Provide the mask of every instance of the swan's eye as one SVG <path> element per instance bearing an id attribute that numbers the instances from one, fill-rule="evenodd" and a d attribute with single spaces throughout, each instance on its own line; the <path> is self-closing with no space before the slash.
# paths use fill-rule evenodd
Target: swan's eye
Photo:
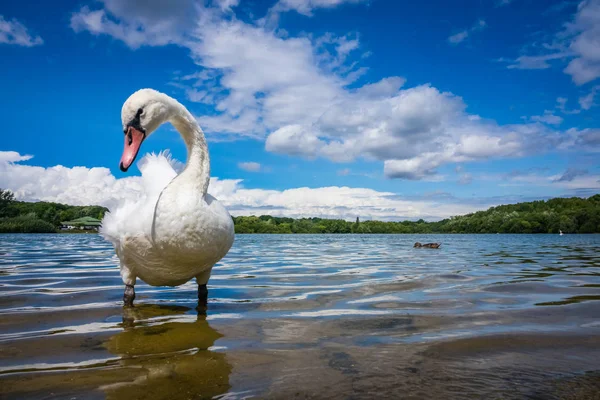
<path id="1" fill-rule="evenodd" d="M 142 113 L 143 115 L 143 109 L 141 108 L 139 108 L 137 112 L 137 116 L 141 116 Z"/>

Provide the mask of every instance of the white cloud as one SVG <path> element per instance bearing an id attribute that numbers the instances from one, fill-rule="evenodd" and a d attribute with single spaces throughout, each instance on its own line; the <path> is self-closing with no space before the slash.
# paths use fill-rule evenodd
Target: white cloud
<path id="1" fill-rule="evenodd" d="M 434 197 L 426 197 L 419 199 L 403 198 L 393 193 L 376 191 L 371 189 L 342 187 L 298 188 L 283 190 L 248 189 L 243 187 L 242 180 L 211 178 L 209 192 L 223 203 L 230 211 L 231 215 L 256 215 L 269 214 L 277 216 L 300 217 L 320 217 L 341 218 L 352 220 L 359 216 L 363 219 L 376 219 L 395 220 L 409 218 L 415 219 L 420 218 L 437 219 L 484 209 L 494 204 L 469 204 L 459 199 L 438 199 Z M 16 152 L 0 152 L 0 188 L 8 189 L 14 192 L 18 200 L 29 201 L 41 200 L 76 205 L 102 205 L 110 208 L 127 199 L 137 199 L 142 190 L 141 177 L 135 176 L 116 179 L 107 168 L 68 167 L 58 166 L 45 168 L 37 166 L 25 165 L 10 161 L 26 160 L 29 156 L 22 156 Z"/>
<path id="2" fill-rule="evenodd" d="M 134 49 L 144 45 L 158 46 L 181 43 L 185 37 L 185 32 L 194 28 L 199 10 L 194 0 L 184 0 L 168 2 L 157 0 L 141 2 L 135 1 L 101 0 L 104 9 L 92 10 L 87 5 L 71 15 L 70 26 L 76 32 L 87 31 L 95 35 L 105 34 L 122 41 Z"/>
<path id="3" fill-rule="evenodd" d="M 457 44 L 461 42 L 466 39 L 469 35 L 469 32 L 466 30 L 464 30 L 448 37 L 448 41 L 452 44 Z"/>
<path id="4" fill-rule="evenodd" d="M 269 29 L 276 29 L 279 22 L 280 15 L 285 12 L 294 11 L 305 16 L 309 17 L 313 16 L 313 11 L 317 9 L 331 9 L 346 4 L 368 3 L 370 0 L 279 0 L 270 8 L 264 18 L 260 19 L 256 22 L 260 25 Z"/>
<path id="5" fill-rule="evenodd" d="M 571 194 L 578 191 L 591 190 L 600 190 L 600 175 L 596 174 L 589 174 L 587 170 L 583 170 L 574 168 L 570 168 L 559 174 L 541 174 L 533 172 L 525 173 L 516 173 L 504 178 L 509 182 L 499 185 L 502 186 L 524 186 L 551 187 Z"/>
<path id="6" fill-rule="evenodd" d="M 312 15 L 313 10 L 320 8 L 334 8 L 346 3 L 355 3 L 366 2 L 369 0 L 279 0 L 272 9 L 273 12 L 295 11 L 301 14 L 308 16 Z"/>
<path id="7" fill-rule="evenodd" d="M 399 178 L 411 180 L 418 180 L 430 177 L 435 177 L 436 173 L 435 169 L 444 161 L 437 153 L 425 153 L 414 158 L 402 160 L 387 160 L 384 164 L 384 174 L 389 177 L 394 178 Z"/>
<path id="8" fill-rule="evenodd" d="M 442 93 L 429 85 L 396 91 L 396 95 L 378 98 L 368 98 L 357 92 L 346 94 L 345 99 L 330 107 L 318 120 L 309 125 L 287 125 L 270 134 L 266 142 L 266 149 L 270 151 L 307 157 L 325 157 L 335 161 L 348 162 L 360 157 L 384 161 L 384 171 L 387 177 L 409 179 L 437 179 L 436 168 L 447 163 L 481 160 L 491 157 L 503 157 L 520 156 L 529 152 L 542 151 L 544 146 L 534 146 L 535 141 L 544 140 L 550 144 L 554 139 L 550 130 L 538 124 L 500 126 L 493 122 L 465 113 L 462 99 L 449 93 Z"/>
<path id="9" fill-rule="evenodd" d="M 466 172 L 464 166 L 463 166 L 459 164 L 455 167 L 455 171 L 458 177 L 457 183 L 461 185 L 467 185 L 472 183 L 473 179 L 473 175 L 470 173 Z"/>
<path id="10" fill-rule="evenodd" d="M 496 3 L 496 7 L 499 7 L 506 6 L 512 3 L 515 0 L 497 0 Z"/>
<path id="11" fill-rule="evenodd" d="M 361 87 L 357 90 L 357 94 L 366 98 L 383 98 L 395 95 L 405 83 L 406 79 L 401 77 L 394 76 L 390 77 L 384 78 L 376 83 L 366 84 Z"/>
<path id="12" fill-rule="evenodd" d="M 567 106 L 568 99 L 564 97 L 558 97 L 556 100 L 556 109 L 558 109 L 561 113 L 571 115 L 573 114 L 577 114 L 581 113 L 581 109 L 568 109 Z"/>
<path id="13" fill-rule="evenodd" d="M 260 172 L 261 170 L 261 164 L 256 162 L 240 162 L 239 164 L 238 162 L 238 167 L 243 170 L 250 172 Z"/>
<path id="14" fill-rule="evenodd" d="M 283 39 L 269 31 L 238 21 L 223 20 L 217 15 L 208 12 L 196 32 L 196 41 L 187 44 L 195 61 L 204 68 L 219 73 L 219 86 L 212 89 L 222 92 L 217 97 L 215 107 L 221 114 L 214 116 L 203 116 L 198 119 L 207 132 L 223 132 L 252 137 L 263 137 L 267 132 L 292 123 L 299 124 L 307 123 L 318 118 L 326 107 L 344 94 L 343 77 L 326 72 L 319 67 L 323 53 L 316 54 L 312 41 L 305 37 Z M 346 56 L 353 48 L 339 45 L 333 47 L 330 59 L 334 61 Z"/>
<path id="15" fill-rule="evenodd" d="M 22 161 L 26 161 L 32 158 L 34 157 L 31 155 L 21 155 L 20 153 L 13 151 L 0 151 L 0 163 L 12 163 Z"/>
<path id="16" fill-rule="evenodd" d="M 460 174 L 459 177 L 458 183 L 462 185 L 467 185 L 472 183 L 473 179 L 473 178 L 472 174 L 468 173 L 462 173 L 464 174 Z"/>
<path id="17" fill-rule="evenodd" d="M 22 156 L 17 153 L 0 151 L 0 187 L 12 190 L 17 199 L 28 201 L 52 201 L 75 205 L 86 205 L 97 204 L 112 207 L 124 199 L 139 195 L 142 189 L 140 177 L 132 177 L 121 179 L 117 179 L 113 176 L 108 168 L 96 168 L 78 167 L 68 168 L 60 165 L 47 168 L 20 164 L 16 161 L 23 161 L 32 157 Z"/>
<path id="18" fill-rule="evenodd" d="M 538 54 L 529 54 L 523 55 L 511 62 L 508 68 L 529 69 L 543 69 L 552 67 L 549 61 L 558 60 L 562 62 L 569 60 L 564 72 L 572 77 L 573 82 L 580 85 L 593 81 L 600 76 L 600 0 L 584 0 L 579 3 L 577 10 L 571 22 L 565 24 L 565 28 L 555 34 L 551 42 L 535 47 L 543 50 Z"/>
<path id="19" fill-rule="evenodd" d="M 325 144 L 313 134 L 305 129 L 302 125 L 287 125 L 273 132 L 267 139 L 265 147 L 267 151 L 310 157 L 315 155 Z"/>
<path id="20" fill-rule="evenodd" d="M 40 45 L 44 43 L 43 39 L 39 36 L 33 36 L 24 25 L 15 19 L 7 20 L 0 14 L 0 43 L 29 47 Z"/>
<path id="21" fill-rule="evenodd" d="M 452 35 L 448 38 L 448 42 L 455 45 L 461 43 L 466 39 L 473 33 L 483 30 L 486 26 L 486 22 L 480 18 L 471 28 L 462 31 Z"/>
<path id="22" fill-rule="evenodd" d="M 229 11 L 233 8 L 238 6 L 240 1 L 241 0 L 213 0 L 220 9 L 224 11 Z"/>
<path id="23" fill-rule="evenodd" d="M 580 3 L 574 20 L 567 28 L 569 33 L 573 32 L 575 34 L 569 44 L 570 50 L 574 52 L 575 57 L 568 65 L 565 69 L 566 73 L 572 76 L 573 81 L 579 85 L 592 81 L 600 76 L 600 0 L 585 0 Z"/>
<path id="24" fill-rule="evenodd" d="M 512 63 L 506 67 L 509 69 L 546 69 L 551 67 L 549 61 L 558 60 L 564 60 L 568 58 L 572 54 L 565 52 L 543 55 L 533 56 L 525 55 L 517 57 L 513 62 L 509 60 Z"/>
<path id="25" fill-rule="evenodd" d="M 115 18 L 80 26 L 97 34 L 104 33 L 124 41 L 132 47 L 148 44 L 168 43 L 171 39 L 186 47 L 199 70 L 176 79 L 172 85 L 183 90 L 189 99 L 214 106 L 214 113 L 198 117 L 199 122 L 212 139 L 247 137 L 265 141 L 266 151 L 311 158 L 323 157 L 338 162 L 349 162 L 361 158 L 384 162 L 384 173 L 389 177 L 409 179 L 441 179 L 436 168 L 449 163 L 483 160 L 495 157 L 517 157 L 556 148 L 563 139 L 559 133 L 538 122 L 518 125 L 502 125 L 468 113 L 466 105 L 460 97 L 427 84 L 414 87 L 405 87 L 405 78 L 391 76 L 374 83 L 356 84 L 355 78 L 364 72 L 358 35 L 335 36 L 329 33 L 319 37 L 279 35 L 278 31 L 242 21 L 223 13 L 220 7 L 196 7 L 195 12 L 181 14 L 182 6 L 142 7 L 135 1 L 103 0 L 105 8 L 97 11 Z M 559 116 L 537 116 L 554 124 Z M 323 6 L 326 2 L 296 2 L 302 4 Z M 482 29 L 486 24 L 480 20 L 473 29 Z M 131 37 L 123 33 L 131 29 L 136 30 Z M 578 141 L 567 135 L 574 145 Z M 340 2 L 327 3 L 337 6 Z"/>
<path id="26" fill-rule="evenodd" d="M 579 98 L 578 100 L 580 107 L 584 110 L 588 110 L 592 108 L 595 104 L 594 102 L 596 94 L 597 94 L 598 90 L 600 90 L 600 86 L 596 86 L 592 88 L 592 90 L 588 94 Z"/>
<path id="27" fill-rule="evenodd" d="M 545 110 L 543 115 L 538 115 L 532 116 L 529 118 L 533 121 L 540 122 L 552 125 L 559 125 L 563 122 L 563 118 L 554 114 L 553 112 L 549 110 Z"/>

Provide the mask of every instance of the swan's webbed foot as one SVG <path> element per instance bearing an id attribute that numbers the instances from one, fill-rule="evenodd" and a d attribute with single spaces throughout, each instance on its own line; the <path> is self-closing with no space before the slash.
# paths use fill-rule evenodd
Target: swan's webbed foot
<path id="1" fill-rule="evenodd" d="M 208 297 L 208 291 L 206 283 L 201 285 L 198 285 L 198 303 L 197 310 L 200 311 L 206 311 L 207 309 Z"/>
<path id="2" fill-rule="evenodd" d="M 127 307 L 131 307 L 133 306 L 133 302 L 135 298 L 135 293 L 134 286 L 132 285 L 126 285 L 125 290 L 123 297 L 124 306 Z"/>

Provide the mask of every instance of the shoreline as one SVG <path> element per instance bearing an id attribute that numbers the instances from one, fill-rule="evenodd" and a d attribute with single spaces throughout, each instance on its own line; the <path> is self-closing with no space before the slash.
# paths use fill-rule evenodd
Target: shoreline
<path id="1" fill-rule="evenodd" d="M 459 235 L 554 235 L 561 236 L 557 233 L 491 233 L 469 232 L 437 232 L 415 233 L 349 233 L 297 233 L 267 232 L 262 233 L 235 233 L 235 235 L 278 235 L 293 236 L 298 235 L 302 236 L 315 235 L 334 235 L 347 236 L 362 235 L 366 236 L 379 235 Z M 99 234 L 99 232 L 93 231 L 58 231 L 54 232 L 0 232 L 0 235 L 7 234 L 37 234 L 41 235 L 56 234 Z M 600 235 L 600 232 L 594 232 L 590 233 L 565 233 L 564 236 L 573 235 Z"/>

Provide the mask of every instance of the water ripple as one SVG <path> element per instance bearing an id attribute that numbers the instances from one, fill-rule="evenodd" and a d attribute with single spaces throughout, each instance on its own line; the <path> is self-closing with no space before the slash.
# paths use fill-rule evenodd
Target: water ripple
<path id="1" fill-rule="evenodd" d="M 396 388 L 399 377 L 408 374 L 404 383 L 418 392 L 420 385 L 410 386 L 410 375 L 426 367 L 442 375 L 437 365 L 456 368 L 456 375 L 446 377 L 461 387 L 484 394 L 504 393 L 491 373 L 472 371 L 474 365 L 492 360 L 501 375 L 518 367 L 531 384 L 578 371 L 599 371 L 597 343 L 586 337 L 600 337 L 598 311 L 600 296 L 600 235 L 243 235 L 238 235 L 230 253 L 214 269 L 209 284 L 209 311 L 206 317 L 195 314 L 196 286 L 193 281 L 175 288 L 149 286 L 139 281 L 135 309 L 122 311 L 123 286 L 113 248 L 97 235 L 0 235 L 0 377 L 5 376 L 6 392 L 15 398 L 51 387 L 61 387 L 63 395 L 100 390 L 108 397 L 129 398 L 132 384 L 174 388 L 164 378 L 175 375 L 179 386 L 233 398 L 237 392 L 286 398 L 292 377 L 314 380 L 314 390 L 303 393 L 329 394 L 315 373 L 343 383 L 348 375 L 361 382 L 372 382 L 375 365 L 388 365 L 388 373 L 381 372 L 379 391 Z M 513 355 L 529 352 L 527 335 L 556 335 L 556 354 L 549 344 L 517 367 L 497 341 L 484 361 L 461 343 L 476 343 L 483 338 L 511 335 L 525 347 L 511 349 Z M 51 371 L 78 374 L 81 383 L 72 387 L 39 374 Z M 436 358 L 440 349 L 470 360 L 466 365 Z M 442 241 L 441 249 L 413 249 L 413 242 Z M 254 372 L 239 377 L 235 388 L 231 389 L 229 374 L 250 369 Z M 200 370 L 213 377 L 211 383 L 188 380 Z M 564 341 L 574 356 L 565 361 L 558 356 Z M 397 371 L 393 357 L 400 357 L 406 365 L 418 364 Z M 358 386 L 354 383 L 346 393 L 356 392 Z M 166 393 L 156 388 L 155 399 Z M 545 368 L 546 376 L 534 372 Z M 27 376 L 35 377 L 31 388 Z M 217 372 L 228 379 L 215 378 Z"/>

